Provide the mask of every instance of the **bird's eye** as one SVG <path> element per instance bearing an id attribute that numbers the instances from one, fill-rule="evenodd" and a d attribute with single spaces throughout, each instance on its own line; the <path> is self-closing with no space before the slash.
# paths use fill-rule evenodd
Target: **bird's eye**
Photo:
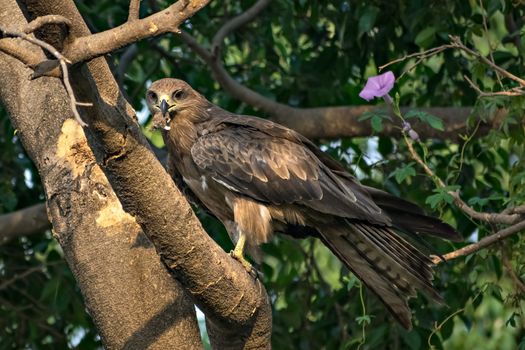
<path id="1" fill-rule="evenodd" d="M 186 95 L 184 91 L 182 90 L 177 90 L 173 93 L 172 97 L 174 100 L 178 100 L 183 99 Z"/>
<path id="2" fill-rule="evenodd" d="M 152 91 L 149 91 L 147 94 L 148 99 L 153 102 L 157 102 L 158 101 L 158 97 L 156 93 Z"/>

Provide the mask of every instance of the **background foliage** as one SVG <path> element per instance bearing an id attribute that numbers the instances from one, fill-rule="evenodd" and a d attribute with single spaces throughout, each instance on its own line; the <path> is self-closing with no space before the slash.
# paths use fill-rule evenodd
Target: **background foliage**
<path id="1" fill-rule="evenodd" d="M 367 77 L 377 73 L 376 67 L 404 55 L 448 43 L 448 35 L 457 35 L 467 45 L 486 55 L 492 53 L 496 63 L 520 77 L 524 77 L 525 39 L 525 8 L 520 1 L 487 0 L 480 8 L 480 1 L 425 0 L 391 1 L 306 1 L 276 0 L 254 21 L 226 38 L 221 56 L 228 71 L 241 83 L 277 101 L 300 107 L 365 104 L 357 95 Z M 415 314 L 413 331 L 407 332 L 395 323 L 381 304 L 316 240 L 297 241 L 280 236 L 264 247 L 266 257 L 261 267 L 274 307 L 274 349 L 374 349 L 381 348 L 402 349 L 440 348 L 455 349 L 525 349 L 524 306 L 523 298 L 502 261 L 506 258 L 518 277 L 525 279 L 525 247 L 521 233 L 476 254 L 438 265 L 435 282 L 448 305 L 440 307 L 420 296 L 410 302 Z M 478 210 L 498 212 L 525 201 L 525 158 L 523 116 L 525 97 L 477 99 L 477 95 L 462 76 L 467 75 L 485 91 L 502 89 L 494 72 L 460 52 L 450 50 L 422 62 L 395 83 L 403 106 L 476 106 L 476 117 L 471 117 L 470 132 L 456 140 L 425 140 L 429 153 L 427 162 L 449 186 L 459 186 L 462 198 Z M 0 349 L 95 349 L 100 345 L 75 283 L 50 232 L 24 237 L 0 246 Z M 422 205 L 459 229 L 468 242 L 474 242 L 499 228 L 473 221 L 448 203 L 448 199 L 411 159 L 403 140 L 373 135 L 369 137 L 317 141 L 329 153 L 340 160 L 366 184 L 381 188 Z M 108 57 L 126 94 L 146 126 L 148 121 L 143 97 L 149 82 L 168 76 L 182 78 L 214 102 L 231 111 L 265 116 L 223 92 L 204 64 L 174 34 L 136 44 L 136 50 L 124 49 Z M 0 107 L 0 213 L 7 213 L 44 200 L 38 174 L 24 152 L 4 110 Z M 223 22 L 253 5 L 253 0 L 213 1 L 183 28 L 206 46 Z M 77 1 L 77 5 L 93 31 L 103 31 L 127 20 L 128 1 Z M 508 108 L 509 116 L 487 135 L 476 135 L 477 122 L 498 107 Z M 221 225 L 200 212 L 207 231 L 229 251 L 231 245 Z M 142 1 L 141 17 L 165 7 L 168 1 Z M 448 242 L 430 241 L 436 252 L 445 253 L 459 247 Z M 408 60 L 390 67 L 398 77 L 416 61 Z M 161 146 L 160 137 L 144 129 L 155 145 Z M 123 74 L 118 73 L 119 64 L 129 58 Z"/>

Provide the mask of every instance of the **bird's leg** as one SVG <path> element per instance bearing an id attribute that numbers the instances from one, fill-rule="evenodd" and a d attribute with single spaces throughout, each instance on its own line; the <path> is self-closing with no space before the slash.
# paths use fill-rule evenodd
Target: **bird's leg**
<path id="1" fill-rule="evenodd" d="M 244 256 L 244 248 L 246 241 L 246 236 L 237 226 L 238 239 L 236 243 L 235 247 L 230 253 L 231 256 L 242 264 L 242 265 L 250 274 L 256 278 L 259 276 L 255 268 L 251 264 Z"/>

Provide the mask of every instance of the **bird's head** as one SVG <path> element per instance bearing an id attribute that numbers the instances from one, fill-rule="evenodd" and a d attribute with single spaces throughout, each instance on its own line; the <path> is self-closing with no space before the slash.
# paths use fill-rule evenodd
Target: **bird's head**
<path id="1" fill-rule="evenodd" d="M 153 116 L 153 128 L 161 128 L 169 131 L 171 122 L 175 118 L 178 113 L 189 108 L 195 107 L 207 101 L 201 95 L 191 88 L 191 86 L 182 80 L 170 78 L 165 78 L 154 82 L 149 88 L 146 94 L 146 98 L 149 109 Z"/>

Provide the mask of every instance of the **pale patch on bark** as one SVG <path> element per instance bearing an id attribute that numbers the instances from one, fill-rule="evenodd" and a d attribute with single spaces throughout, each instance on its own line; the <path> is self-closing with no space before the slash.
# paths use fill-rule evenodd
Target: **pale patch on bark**
<path id="1" fill-rule="evenodd" d="M 56 156 L 66 162 L 72 173 L 73 177 L 85 175 L 86 168 L 90 167 L 89 176 L 89 182 L 107 183 L 104 173 L 96 163 L 95 157 L 87 142 L 83 129 L 75 119 L 67 119 L 62 126 L 60 135 L 57 144 Z M 116 196 L 105 194 L 100 196 L 106 200 L 106 204 L 100 209 L 96 222 L 99 227 L 106 228 L 115 225 L 121 225 L 127 222 L 135 222 L 134 217 L 125 212 Z"/>
<path id="2" fill-rule="evenodd" d="M 87 165 L 95 163 L 95 158 L 90 148 L 88 147 L 86 138 L 83 130 L 76 120 L 72 119 L 66 119 L 61 128 L 61 133 L 57 142 L 56 155 L 59 159 L 64 159 L 67 163 L 72 172 L 73 177 L 77 177 L 83 174 Z"/>
<path id="3" fill-rule="evenodd" d="M 135 222 L 134 217 L 124 211 L 120 202 L 116 198 L 112 198 L 99 212 L 96 222 L 99 227 L 106 228 L 113 225 L 121 225 L 126 222 Z"/>
<path id="4" fill-rule="evenodd" d="M 158 31 L 158 28 L 156 24 L 152 22 L 151 21 L 149 28 L 148 27 L 149 32 L 154 33 Z"/>

